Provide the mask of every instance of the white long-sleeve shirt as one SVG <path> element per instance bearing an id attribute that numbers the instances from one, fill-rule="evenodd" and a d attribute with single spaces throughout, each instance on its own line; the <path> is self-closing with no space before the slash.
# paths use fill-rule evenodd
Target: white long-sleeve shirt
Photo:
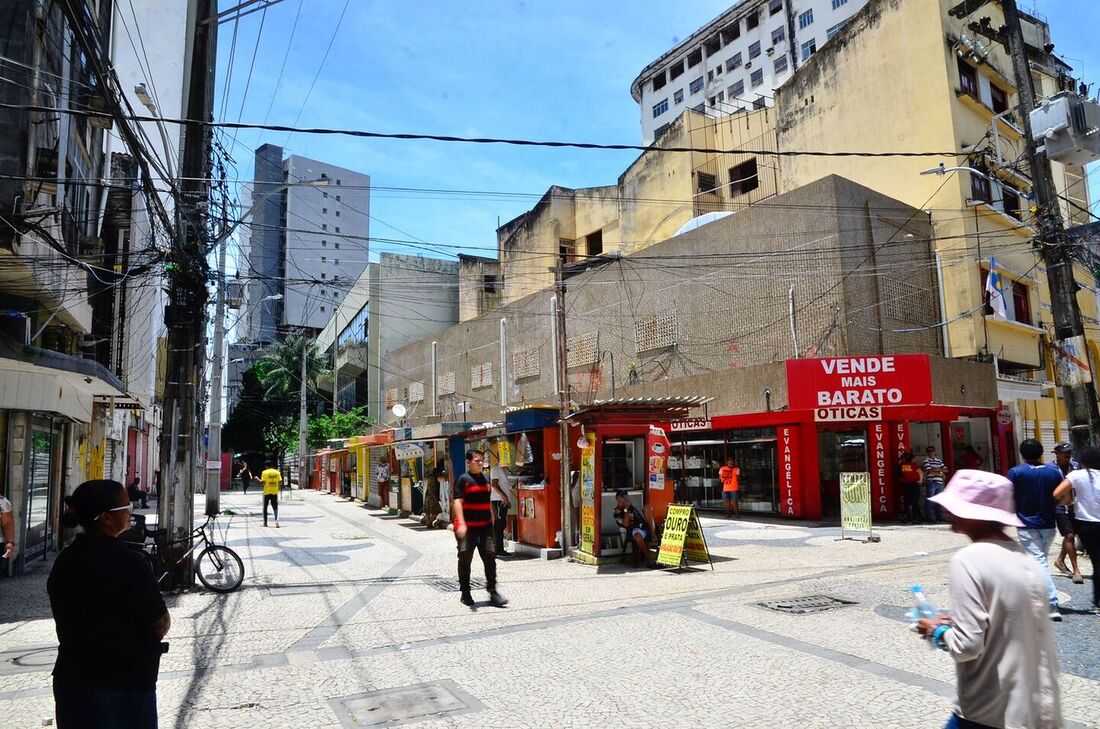
<path id="1" fill-rule="evenodd" d="M 969 544 L 952 557 L 949 570 L 951 600 L 953 607 L 953 627 L 942 636 L 956 664 L 958 697 L 955 711 L 960 717 L 986 725 L 1008 729 L 1055 729 L 1062 726 L 1056 647 L 1048 615 L 1047 584 L 1037 562 L 1018 544 L 1011 541 L 989 540 Z"/>

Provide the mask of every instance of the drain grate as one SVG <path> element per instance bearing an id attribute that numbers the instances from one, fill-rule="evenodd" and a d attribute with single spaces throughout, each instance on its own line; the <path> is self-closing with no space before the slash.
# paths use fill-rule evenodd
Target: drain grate
<path id="1" fill-rule="evenodd" d="M 336 712 L 343 727 L 379 727 L 409 723 L 429 718 L 436 719 L 480 710 L 484 707 L 478 700 L 464 691 L 452 681 L 447 679 L 441 681 L 387 689 L 331 700 L 330 705 Z"/>
<path id="2" fill-rule="evenodd" d="M 767 609 L 782 613 L 799 615 L 817 613 L 842 607 L 857 604 L 855 601 L 846 600 L 825 595 L 808 595 L 760 602 L 758 605 Z"/>
<path id="3" fill-rule="evenodd" d="M 444 592 L 459 592 L 461 588 L 457 579 L 437 579 L 430 581 L 430 585 Z M 486 585 L 483 581 L 471 578 L 471 590 L 480 589 L 484 589 Z"/>

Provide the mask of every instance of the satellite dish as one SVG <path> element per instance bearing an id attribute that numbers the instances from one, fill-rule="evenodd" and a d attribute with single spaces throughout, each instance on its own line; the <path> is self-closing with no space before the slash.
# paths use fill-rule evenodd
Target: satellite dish
<path id="1" fill-rule="evenodd" d="M 391 411 L 394 416 L 399 419 L 404 418 L 407 413 L 407 409 L 402 403 L 397 403 L 391 407 Z"/>

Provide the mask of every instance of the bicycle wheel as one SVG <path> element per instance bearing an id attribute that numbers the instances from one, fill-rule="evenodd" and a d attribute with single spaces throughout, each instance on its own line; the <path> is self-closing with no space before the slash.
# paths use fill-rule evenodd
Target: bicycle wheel
<path id="1" fill-rule="evenodd" d="M 219 545 L 212 545 L 203 550 L 198 556 L 195 563 L 196 574 L 200 581 L 210 590 L 221 593 L 231 592 L 239 588 L 243 581 L 244 575 L 243 561 L 235 552 L 227 547 Z"/>

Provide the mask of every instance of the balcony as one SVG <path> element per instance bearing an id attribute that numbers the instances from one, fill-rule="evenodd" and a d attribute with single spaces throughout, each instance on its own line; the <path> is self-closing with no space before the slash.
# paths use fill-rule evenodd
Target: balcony
<path id="1" fill-rule="evenodd" d="M 1041 345 L 1041 336 L 1044 332 L 1041 328 L 1018 322 L 999 318 L 993 315 L 984 315 L 987 351 L 1006 363 L 1021 369 L 1038 369 L 1042 364 Z"/>

